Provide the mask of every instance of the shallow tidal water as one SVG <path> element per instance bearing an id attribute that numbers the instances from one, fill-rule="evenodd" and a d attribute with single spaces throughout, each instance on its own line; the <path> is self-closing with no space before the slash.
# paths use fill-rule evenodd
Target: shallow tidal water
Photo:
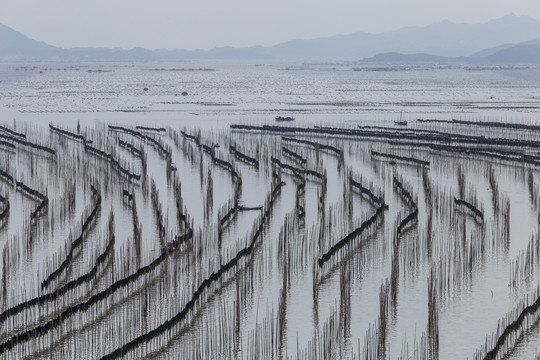
<path id="1" fill-rule="evenodd" d="M 374 358 L 422 358 L 434 320 L 438 330 L 437 353 L 440 359 L 472 359 L 497 329 L 501 318 L 535 300 L 539 281 L 539 255 L 538 169 L 536 165 L 392 144 L 383 139 L 295 134 L 291 136 L 337 147 L 343 154 L 285 140 L 279 133 L 230 129 L 230 124 L 276 125 L 275 116 L 295 116 L 291 126 L 306 127 L 322 126 L 355 129 L 362 125 L 402 129 L 394 121 L 408 121 L 407 128 L 487 137 L 535 140 L 540 132 L 466 126 L 447 123 L 421 123 L 417 119 L 488 121 L 538 125 L 540 106 L 538 68 L 415 68 L 396 71 L 354 71 L 351 65 L 195 63 L 146 64 L 0 64 L 0 125 L 27 135 L 27 140 L 56 150 L 53 156 L 19 144 L 13 148 L 0 144 L 0 169 L 49 197 L 48 207 L 36 219 L 30 215 L 39 202 L 0 177 L 0 194 L 10 200 L 9 216 L 0 229 L 2 296 L 1 311 L 51 292 L 88 273 L 108 244 L 110 214 L 114 214 L 114 246 L 93 277 L 54 300 L 30 307 L 2 321 L 1 342 L 52 321 L 65 309 L 88 300 L 157 259 L 172 240 L 192 229 L 193 237 L 170 252 L 156 268 L 82 310 L 68 316 L 44 334 L 6 350 L 0 358 L 101 358 L 166 322 L 184 309 L 201 282 L 248 245 L 260 220 L 264 225 L 252 251 L 203 291 L 185 317 L 163 333 L 124 353 L 125 358 Z M 374 214 L 378 206 L 349 184 L 351 177 L 383 198 L 388 207 L 378 221 L 320 265 L 318 261 L 330 248 Z M 538 352 L 538 319 L 533 315 L 507 358 L 534 358 Z M 94 202 L 90 184 L 102 195 L 96 215 L 60 276 L 44 288 L 41 283 L 67 257 Z M 109 153 L 132 173 L 141 175 L 141 180 L 130 180 L 101 157 L 88 152 L 84 143 L 50 130 L 48 124 L 81 135 L 94 147 Z M 272 165 L 272 156 L 289 165 L 323 173 L 326 180 L 306 176 L 303 192 L 293 172 Z M 393 180 L 399 179 L 417 204 L 418 217 L 399 234 L 397 225 L 413 210 Z M 165 132 L 137 130 L 165 146 L 169 159 L 150 141 L 107 126 L 164 128 Z M 239 211 L 222 226 L 220 221 L 238 198 L 247 207 L 263 206 L 263 210 Z M 373 155 L 372 151 L 429 161 L 428 167 Z M 483 214 L 482 221 L 454 202 L 455 197 L 475 204 Z M 230 144 L 259 161 L 258 168 L 241 160 L 229 151 Z M 213 158 L 229 161 L 241 179 L 240 192 L 231 170 L 217 164 Z M 123 140 L 144 151 L 144 162 L 118 143 Z M 279 179 L 284 182 L 270 207 L 267 198 Z M 305 165 L 283 153 L 284 146 L 306 159 Z M 208 146 L 219 144 L 210 154 L 181 131 Z M 188 215 L 188 221 L 179 220 L 178 209 Z M 527 147 L 526 154 L 537 155 L 538 149 Z M 127 201 L 124 189 L 136 199 Z M 300 217 L 298 203 L 306 213 Z"/>

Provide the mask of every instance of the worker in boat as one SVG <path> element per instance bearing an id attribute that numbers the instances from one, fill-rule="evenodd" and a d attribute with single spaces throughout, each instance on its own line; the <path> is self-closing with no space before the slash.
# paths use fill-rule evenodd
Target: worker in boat
<path id="1" fill-rule="evenodd" d="M 244 208 L 244 201 L 238 200 L 237 203 L 237 208 L 241 210 L 242 209 Z"/>

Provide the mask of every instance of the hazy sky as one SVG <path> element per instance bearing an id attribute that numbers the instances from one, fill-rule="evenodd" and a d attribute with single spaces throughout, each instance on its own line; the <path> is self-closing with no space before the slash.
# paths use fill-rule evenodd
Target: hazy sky
<path id="1" fill-rule="evenodd" d="M 132 48 L 138 46 L 153 49 L 159 48 L 178 49 L 206 49 L 219 46 L 244 47 L 254 45 L 271 45 L 298 38 L 304 39 L 363 31 L 377 33 L 395 30 L 402 27 L 416 25 L 423 26 L 446 19 L 459 23 L 480 23 L 509 14 L 528 15 L 540 20 L 540 0 L 271 0 L 154 0 L 150 1 L 130 0 L 0 0 L 0 22 L 32 38 L 62 47 L 93 46 Z"/>

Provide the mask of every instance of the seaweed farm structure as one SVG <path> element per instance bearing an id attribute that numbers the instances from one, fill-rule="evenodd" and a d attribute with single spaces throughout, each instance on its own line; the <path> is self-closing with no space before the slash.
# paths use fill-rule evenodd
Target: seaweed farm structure
<path id="1" fill-rule="evenodd" d="M 516 358 L 520 347 L 536 345 L 540 312 L 540 218 L 539 205 L 540 127 L 516 123 L 421 119 L 390 128 L 373 124 L 297 126 L 240 122 L 213 129 L 196 125 L 100 123 L 72 126 L 62 123 L 38 124 L 16 121 L 0 125 L 0 244 L 2 252 L 0 306 L 0 359 L 453 359 L 457 358 L 486 359 Z"/>

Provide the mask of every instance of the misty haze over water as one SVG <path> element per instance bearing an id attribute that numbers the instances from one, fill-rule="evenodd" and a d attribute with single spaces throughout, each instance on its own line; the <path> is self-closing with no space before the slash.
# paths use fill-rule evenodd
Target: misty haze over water
<path id="1" fill-rule="evenodd" d="M 274 46 L 220 47 L 202 51 L 101 48 L 62 48 L 38 42 L 6 26 L 0 26 L 0 276 L 0 358 L 95 359 L 137 358 L 214 359 L 382 359 L 535 358 L 539 345 L 540 270 L 539 189 L 540 22 L 530 17 L 510 15 L 478 25 L 457 24 L 447 21 L 376 34 L 360 33 L 285 42 Z M 312 13 L 326 7 L 314 1 Z M 133 18 L 140 9 L 133 5 Z"/>

